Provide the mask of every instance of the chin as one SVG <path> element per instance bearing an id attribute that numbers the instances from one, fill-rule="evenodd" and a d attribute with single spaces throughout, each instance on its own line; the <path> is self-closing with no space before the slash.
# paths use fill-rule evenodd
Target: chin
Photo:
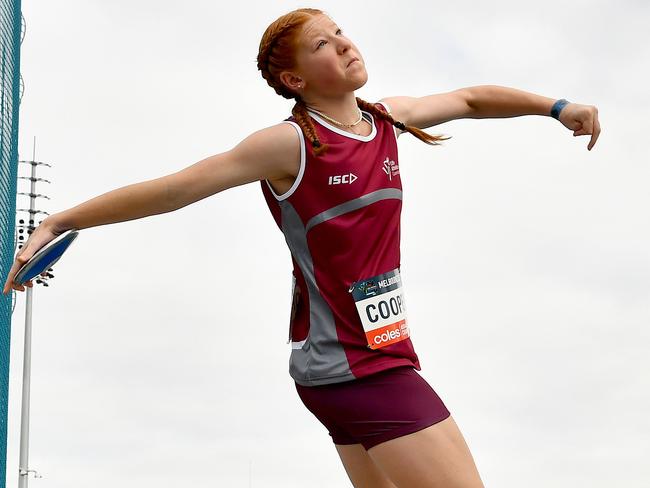
<path id="1" fill-rule="evenodd" d="M 353 90 L 357 90 L 361 88 L 367 83 L 367 79 L 355 85 L 354 86 Z"/>
<path id="2" fill-rule="evenodd" d="M 368 80 L 368 76 L 367 75 L 353 85 L 355 87 L 352 89 L 356 90 L 362 87 L 366 84 Z"/>

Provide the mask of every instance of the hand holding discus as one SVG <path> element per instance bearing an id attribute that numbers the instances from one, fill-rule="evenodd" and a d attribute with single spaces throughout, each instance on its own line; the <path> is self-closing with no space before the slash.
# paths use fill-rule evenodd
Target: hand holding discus
<path id="1" fill-rule="evenodd" d="M 60 259 L 63 254 L 78 235 L 79 231 L 75 229 L 71 229 L 64 232 L 60 232 L 48 225 L 46 220 L 36 228 L 16 257 L 12 267 L 9 272 L 3 290 L 3 294 L 7 294 L 12 288 L 21 291 L 25 291 L 25 286 L 33 287 L 31 280 L 39 274 L 45 275 L 50 267 Z"/>

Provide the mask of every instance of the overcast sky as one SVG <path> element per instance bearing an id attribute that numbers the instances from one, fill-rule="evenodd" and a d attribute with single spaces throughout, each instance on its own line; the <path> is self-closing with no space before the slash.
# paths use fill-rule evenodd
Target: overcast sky
<path id="1" fill-rule="evenodd" d="M 503 119 L 462 119 L 427 129 L 429 133 L 453 136 L 441 146 L 429 146 L 407 134 L 399 138 L 399 154 L 404 193 L 402 220 L 402 269 L 412 337 L 426 379 L 443 399 L 465 436 L 486 487 L 647 487 L 650 479 L 650 359 L 650 218 L 647 118 L 650 108 L 650 5 L 645 1 L 450 2 L 324 1 L 319 3 L 120 0 L 23 1 L 27 29 L 20 58 L 24 89 L 20 115 L 19 159 L 31 159 L 36 136 L 36 159 L 53 165 L 38 172 L 54 184 L 37 188 L 52 197 L 40 206 L 52 214 L 122 186 L 175 172 L 213 154 L 229 150 L 249 134 L 287 118 L 293 103 L 276 95 L 257 70 L 255 61 L 261 36 L 273 19 L 295 8 L 312 5 L 328 12 L 363 53 L 370 79 L 356 94 L 369 102 L 396 95 L 422 96 L 477 85 L 501 85 L 598 107 L 602 133 L 592 152 L 586 149 L 590 136 L 577 137 L 552 117 L 528 116 Z M 30 467 L 44 476 L 29 485 L 53 488 L 96 487 L 344 487 L 350 485 L 327 431 L 301 403 L 288 372 L 291 256 L 266 206 L 258 183 L 230 189 L 177 211 L 140 220 L 82 230 L 69 253 L 56 265 L 51 287 L 34 289 Z M 7 486 L 17 484 L 25 294 L 18 295 L 12 333 Z"/>

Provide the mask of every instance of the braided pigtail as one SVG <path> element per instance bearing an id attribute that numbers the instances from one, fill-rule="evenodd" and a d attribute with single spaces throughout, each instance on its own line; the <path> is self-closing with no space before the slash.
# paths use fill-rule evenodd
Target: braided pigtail
<path id="1" fill-rule="evenodd" d="M 399 129 L 410 133 L 427 144 L 434 145 L 440 145 L 440 141 L 449 140 L 451 136 L 448 137 L 431 135 L 416 127 L 412 126 L 408 126 L 399 121 L 395 121 L 392 116 L 392 115 L 380 109 L 373 104 L 366 101 L 358 97 L 355 98 L 360 109 L 371 113 L 376 117 L 386 120 Z"/>
<path id="2" fill-rule="evenodd" d="M 307 112 L 307 108 L 304 102 L 300 97 L 296 97 L 296 103 L 292 110 L 292 114 L 305 135 L 312 145 L 314 155 L 319 156 L 323 154 L 328 150 L 329 146 L 319 140 L 311 118 Z"/>

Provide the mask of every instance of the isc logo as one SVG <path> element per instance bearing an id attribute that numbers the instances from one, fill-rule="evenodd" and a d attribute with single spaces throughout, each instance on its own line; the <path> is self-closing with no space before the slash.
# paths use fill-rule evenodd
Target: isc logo
<path id="1" fill-rule="evenodd" d="M 329 185 L 342 184 L 348 183 L 350 184 L 354 182 L 357 178 L 357 176 L 352 173 L 347 174 L 332 176 L 329 177 Z"/>

